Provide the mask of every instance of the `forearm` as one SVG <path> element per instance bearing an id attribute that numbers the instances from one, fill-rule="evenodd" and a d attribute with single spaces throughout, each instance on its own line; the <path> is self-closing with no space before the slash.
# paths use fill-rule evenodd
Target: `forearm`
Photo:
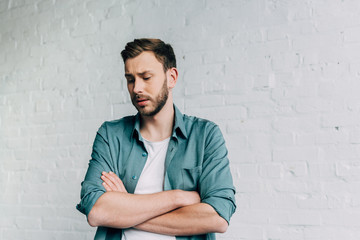
<path id="1" fill-rule="evenodd" d="M 178 199 L 180 195 L 178 190 L 173 190 L 152 194 L 138 195 L 119 192 L 106 192 L 97 200 L 88 216 L 88 221 L 91 226 L 104 226 L 116 228 L 128 228 L 160 215 L 173 210 L 179 207 L 183 206 L 183 201 Z"/>
<path id="2" fill-rule="evenodd" d="M 203 234 L 211 232 L 225 232 L 229 224 L 221 217 L 218 214 L 211 206 L 205 203 L 196 204 L 180 208 L 173 211 L 151 219 L 134 227 L 140 230 L 162 234 L 176 236 L 182 236 Z"/>

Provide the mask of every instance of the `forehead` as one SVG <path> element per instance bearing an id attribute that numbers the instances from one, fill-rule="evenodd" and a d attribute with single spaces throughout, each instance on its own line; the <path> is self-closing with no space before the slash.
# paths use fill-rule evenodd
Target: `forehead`
<path id="1" fill-rule="evenodd" d="M 125 63 L 125 73 L 133 73 L 133 74 L 142 72 L 152 70 L 152 71 L 163 70 L 163 68 L 162 63 L 158 61 L 153 52 L 147 51 L 145 51 L 133 58 L 127 59 Z"/>

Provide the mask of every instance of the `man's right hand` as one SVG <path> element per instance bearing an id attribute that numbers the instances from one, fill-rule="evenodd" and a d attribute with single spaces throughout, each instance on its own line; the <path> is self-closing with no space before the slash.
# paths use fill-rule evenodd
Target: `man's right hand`
<path id="1" fill-rule="evenodd" d="M 127 228 L 136 226 L 158 216 L 168 213 L 176 209 L 180 209 L 183 207 L 199 204 L 201 201 L 199 194 L 195 191 L 173 190 L 166 191 L 150 194 L 129 194 L 126 190 L 122 181 L 115 173 L 109 172 L 110 173 L 103 172 L 101 178 L 104 182 L 103 185 L 107 191 L 98 198 L 88 216 L 88 221 L 91 226 L 104 226 L 116 228 Z"/>
<path id="2" fill-rule="evenodd" d="M 103 185 L 107 192 L 111 192 L 112 191 L 118 192 L 127 193 L 127 191 L 122 181 L 121 180 L 115 173 L 111 172 L 107 173 L 108 172 L 102 172 L 102 174 L 101 178 L 104 182 L 103 181 Z M 199 194 L 195 191 L 173 190 L 176 191 L 176 203 L 180 206 L 186 206 L 198 203 L 202 202 L 201 201 Z"/>

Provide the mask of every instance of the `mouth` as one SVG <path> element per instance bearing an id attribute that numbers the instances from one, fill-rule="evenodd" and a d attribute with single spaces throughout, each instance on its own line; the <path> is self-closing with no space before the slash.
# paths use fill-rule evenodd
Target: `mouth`
<path id="1" fill-rule="evenodd" d="M 149 100 L 144 98 L 140 98 L 136 99 L 136 101 L 137 105 L 141 107 L 146 106 L 146 104 L 147 104 Z"/>

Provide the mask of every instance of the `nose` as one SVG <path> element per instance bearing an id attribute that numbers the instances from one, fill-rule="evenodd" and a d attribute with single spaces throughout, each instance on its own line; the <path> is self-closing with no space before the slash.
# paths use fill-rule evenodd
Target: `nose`
<path id="1" fill-rule="evenodd" d="M 135 79 L 134 83 L 133 92 L 136 94 L 142 93 L 143 91 L 143 89 L 144 85 L 142 80 L 140 79 Z"/>

